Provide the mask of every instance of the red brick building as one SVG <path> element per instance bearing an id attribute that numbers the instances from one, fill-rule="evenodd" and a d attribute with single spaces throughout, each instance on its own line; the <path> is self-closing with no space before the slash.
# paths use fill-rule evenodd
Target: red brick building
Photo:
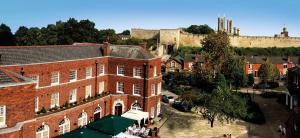
<path id="1" fill-rule="evenodd" d="M 273 64 L 275 64 L 280 73 L 281 76 L 286 76 L 287 71 L 288 69 L 293 67 L 297 65 L 299 61 L 299 57 L 269 57 L 271 60 Z M 253 74 L 255 78 L 256 77 L 259 77 L 258 71 L 261 65 L 266 62 L 267 57 L 259 56 L 252 56 L 250 57 L 244 57 L 246 63 L 244 67 L 246 75 L 247 74 Z"/>
<path id="2" fill-rule="evenodd" d="M 0 47 L 0 138 L 45 138 L 57 136 L 75 129 L 89 122 L 110 114 L 120 115 L 125 112 L 131 109 L 149 111 L 149 117 L 154 118 L 160 114 L 161 80 L 161 59 L 153 56 L 141 46 L 128 46 L 101 44 L 79 44 L 54 46 L 22 46 Z"/>

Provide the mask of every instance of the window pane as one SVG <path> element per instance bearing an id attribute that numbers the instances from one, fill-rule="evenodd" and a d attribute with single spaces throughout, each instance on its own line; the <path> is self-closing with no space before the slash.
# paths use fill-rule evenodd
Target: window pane
<path id="1" fill-rule="evenodd" d="M 78 79 L 77 78 L 77 71 L 75 70 L 71 70 L 69 76 L 70 81 Z"/>

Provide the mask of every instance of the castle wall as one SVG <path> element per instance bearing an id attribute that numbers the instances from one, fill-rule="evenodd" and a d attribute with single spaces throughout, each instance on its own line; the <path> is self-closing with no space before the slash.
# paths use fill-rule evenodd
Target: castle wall
<path id="1" fill-rule="evenodd" d="M 160 43 L 166 45 L 174 45 L 178 46 L 180 41 L 180 30 L 178 29 L 163 29 L 161 30 L 160 31 Z"/>
<path id="2" fill-rule="evenodd" d="M 137 29 L 131 29 L 131 37 L 135 38 L 144 39 L 150 39 L 159 37 L 160 30 L 153 30 Z"/>
<path id="3" fill-rule="evenodd" d="M 201 35 L 189 34 L 181 34 L 180 37 L 180 44 L 178 45 L 183 46 L 194 46 L 196 47 L 201 46 L 201 39 L 202 41 L 205 37 L 205 35 Z"/>

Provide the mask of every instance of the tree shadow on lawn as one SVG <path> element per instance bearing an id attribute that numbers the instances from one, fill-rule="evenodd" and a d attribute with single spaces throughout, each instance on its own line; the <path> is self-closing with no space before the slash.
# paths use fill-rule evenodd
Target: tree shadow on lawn
<path id="1" fill-rule="evenodd" d="M 168 119 L 166 123 L 164 125 L 170 130 L 183 129 L 187 129 L 191 128 L 191 126 L 194 120 L 200 118 L 196 115 L 191 114 L 193 113 L 186 112 L 182 112 L 175 109 L 170 106 L 164 105 L 162 107 L 164 112 L 164 116 L 168 117 Z"/>

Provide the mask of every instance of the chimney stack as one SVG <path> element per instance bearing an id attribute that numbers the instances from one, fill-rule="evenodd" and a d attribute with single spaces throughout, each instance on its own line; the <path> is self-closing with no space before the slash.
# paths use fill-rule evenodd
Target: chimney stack
<path id="1" fill-rule="evenodd" d="M 110 54 L 110 44 L 108 42 L 104 42 L 103 45 L 103 56 L 109 56 Z"/>

